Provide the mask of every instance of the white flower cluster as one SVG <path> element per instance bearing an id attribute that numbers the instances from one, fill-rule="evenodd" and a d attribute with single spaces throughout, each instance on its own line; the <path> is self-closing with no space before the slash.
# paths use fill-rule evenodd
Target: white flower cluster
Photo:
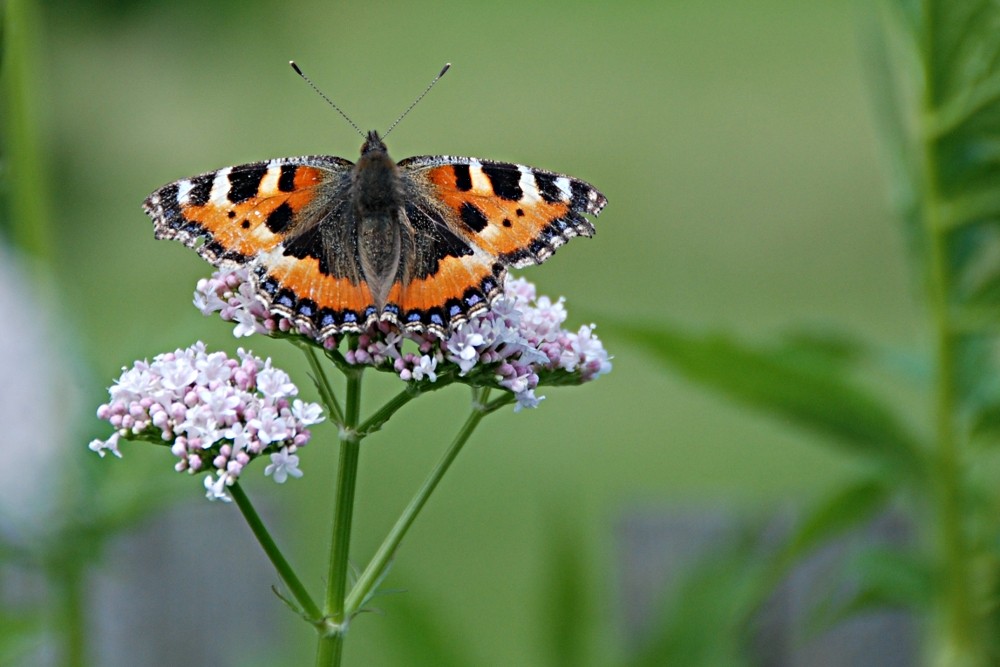
<path id="1" fill-rule="evenodd" d="M 561 328 L 567 316 L 563 301 L 536 295 L 535 285 L 521 278 L 507 278 L 503 295 L 494 302 L 490 310 L 477 314 L 442 338 L 435 334 L 403 331 L 383 321 L 353 338 L 343 356 L 348 363 L 367 365 L 394 372 L 405 381 L 435 381 L 446 371 L 473 384 L 495 384 L 512 392 L 518 400 L 514 410 L 537 406 L 541 399 L 533 391 L 548 378 L 559 374 L 571 376 L 571 382 L 588 382 L 611 370 L 610 358 L 593 331 L 594 325 L 583 326 L 575 332 Z M 218 312 L 223 319 L 237 323 L 233 334 L 238 337 L 278 331 L 308 334 L 280 315 L 270 314 L 255 296 L 245 269 L 215 271 L 210 278 L 199 281 L 193 302 L 206 315 Z M 327 350 L 336 348 L 339 340 L 332 336 L 321 342 Z M 415 347 L 417 352 L 404 351 L 404 345 Z"/>
<path id="2" fill-rule="evenodd" d="M 221 352 L 207 353 L 203 343 L 199 342 L 189 348 L 159 355 L 152 362 L 138 361 L 130 368 L 123 368 L 122 374 L 109 390 L 110 402 L 99 407 L 96 416 L 109 422 L 116 430 L 108 440 L 93 440 L 89 448 L 103 456 L 108 452 L 120 457 L 119 442 L 122 437 L 171 442 L 171 451 L 179 460 L 174 469 L 191 473 L 210 470 L 205 482 L 208 498 L 228 500 L 225 488 L 235 481 L 249 462 L 262 455 L 269 454 L 271 463 L 264 471 L 280 483 L 291 477 L 301 477 L 296 450 L 311 439 L 308 427 L 324 420 L 320 406 L 297 399 L 298 389 L 285 372 L 241 349 L 236 360 Z"/>

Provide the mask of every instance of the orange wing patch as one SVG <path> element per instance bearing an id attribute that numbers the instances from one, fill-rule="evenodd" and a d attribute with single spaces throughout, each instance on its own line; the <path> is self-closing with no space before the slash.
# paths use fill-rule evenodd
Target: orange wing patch
<path id="1" fill-rule="evenodd" d="M 330 163 L 300 164 L 280 160 L 252 163 L 231 167 L 174 182 L 152 193 L 144 203 L 144 209 L 153 218 L 155 237 L 180 240 L 214 264 L 245 265 L 257 254 L 274 250 L 294 228 L 313 218 L 308 210 L 331 180 L 350 163 L 336 158 L 318 158 Z"/>
<path id="2" fill-rule="evenodd" d="M 527 247 L 540 236 L 548 225 L 570 214 L 569 193 L 564 200 L 547 201 L 540 196 L 536 187 L 521 188 L 521 197 L 515 200 L 498 197 L 491 182 L 479 165 L 468 165 L 470 179 L 464 188 L 460 180 L 462 172 L 456 172 L 456 165 L 444 165 L 427 170 L 428 180 L 436 187 L 438 197 L 460 220 L 466 237 L 488 252 L 498 256 L 511 254 Z M 519 170 L 519 182 L 527 180 Z M 508 165 L 516 169 L 518 165 Z"/>
<path id="3" fill-rule="evenodd" d="M 428 311 L 437 307 L 444 307 L 450 300 L 462 303 L 464 312 L 475 312 L 488 306 L 482 295 L 471 304 L 464 304 L 467 291 L 480 289 L 483 282 L 494 275 L 492 264 L 483 258 L 465 257 L 448 257 L 440 262 L 438 272 L 423 279 L 415 279 L 404 285 L 398 282 L 393 285 L 388 297 L 388 301 L 398 304 L 404 313 L 411 311 Z M 482 301 L 482 306 L 477 305 Z"/>
<path id="4" fill-rule="evenodd" d="M 309 300 L 317 310 L 326 308 L 336 312 L 347 311 L 362 313 L 373 304 L 373 299 L 366 283 L 353 284 L 348 278 L 337 278 L 321 273 L 318 260 L 312 257 L 298 258 L 273 253 L 262 259 L 262 264 L 267 267 L 267 274 L 276 281 L 279 289 L 286 289 L 293 293 L 298 301 Z"/>
<path id="5" fill-rule="evenodd" d="M 292 172 L 280 166 L 272 166 L 263 171 L 254 195 L 244 199 L 236 188 L 240 181 L 229 183 L 231 173 L 223 170 L 213 176 L 212 197 L 203 203 L 196 199 L 192 201 L 193 187 L 186 204 L 183 195 L 178 196 L 184 220 L 196 223 L 212 235 L 212 240 L 227 251 L 249 256 L 270 250 L 279 244 L 288 231 L 295 226 L 301 213 L 316 198 L 317 188 L 323 181 L 323 171 L 314 167 L 299 166 Z M 286 173 L 292 173 L 292 178 L 283 178 Z"/>

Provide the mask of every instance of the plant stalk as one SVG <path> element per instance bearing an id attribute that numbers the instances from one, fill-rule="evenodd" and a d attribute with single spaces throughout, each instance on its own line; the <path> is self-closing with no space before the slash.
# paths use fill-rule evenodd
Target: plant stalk
<path id="1" fill-rule="evenodd" d="M 248 497 L 239 484 L 235 483 L 229 489 L 237 506 L 240 510 L 266 555 L 272 563 L 280 577 L 300 606 L 303 613 L 312 623 L 320 623 L 322 613 L 318 606 L 313 600 L 270 534 Z"/>
<path id="2" fill-rule="evenodd" d="M 363 370 L 359 368 L 347 373 L 344 420 L 340 432 L 340 453 L 337 476 L 331 547 L 327 579 L 327 589 L 324 607 L 325 631 L 321 632 L 317 648 L 316 667 L 339 667 L 342 657 L 344 639 L 350 618 L 345 612 L 346 583 L 349 560 L 350 539 L 360 448 L 360 437 L 356 430 L 359 422 L 361 382 Z"/>
<path id="3" fill-rule="evenodd" d="M 919 45 L 923 62 L 921 159 L 924 231 L 928 242 L 928 297 L 933 325 L 935 379 L 933 405 L 936 442 L 935 461 L 932 472 L 935 483 L 933 498 L 936 505 L 937 597 L 937 626 L 933 634 L 930 663 L 942 667 L 979 667 L 986 664 L 986 635 L 976 612 L 971 552 L 963 501 L 964 475 L 964 438 L 956 425 L 959 407 L 957 370 L 960 336 L 954 325 L 949 298 L 952 289 L 949 267 L 948 231 L 950 227 L 946 202 L 942 194 L 938 139 L 930 120 L 937 117 L 937 93 L 933 62 L 937 47 L 936 22 L 932 20 L 937 0 L 922 0 L 923 19 Z"/>

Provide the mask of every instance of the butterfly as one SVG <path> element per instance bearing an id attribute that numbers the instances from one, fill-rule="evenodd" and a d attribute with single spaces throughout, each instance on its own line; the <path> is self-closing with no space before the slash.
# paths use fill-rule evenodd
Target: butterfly
<path id="1" fill-rule="evenodd" d="M 344 332 L 360 332 L 382 320 L 409 331 L 431 331 L 440 335 L 488 308 L 502 293 L 507 268 L 542 263 L 573 236 L 593 236 L 594 226 L 584 215 L 597 216 L 607 203 L 605 196 L 586 181 L 514 163 L 441 155 L 411 157 L 394 163 L 379 133 L 369 131 L 356 164 L 335 156 L 306 156 L 275 159 L 228 167 L 170 183 L 151 193 L 142 206 L 153 221 L 155 238 L 179 240 L 217 267 L 246 267 L 256 294 L 271 312 L 289 318 L 320 340 Z"/>

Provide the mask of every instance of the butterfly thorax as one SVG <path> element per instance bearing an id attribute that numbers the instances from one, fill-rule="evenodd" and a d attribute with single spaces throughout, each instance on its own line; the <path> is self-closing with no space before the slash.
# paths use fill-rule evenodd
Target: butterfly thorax
<path id="1" fill-rule="evenodd" d="M 351 203 L 356 222 L 358 251 L 363 274 L 378 309 L 382 310 L 390 289 L 400 272 L 400 261 L 404 230 L 401 219 L 405 199 L 401 175 L 398 168 L 389 156 L 386 148 L 376 132 L 371 131 L 362 149 L 362 153 L 352 173 Z"/>

